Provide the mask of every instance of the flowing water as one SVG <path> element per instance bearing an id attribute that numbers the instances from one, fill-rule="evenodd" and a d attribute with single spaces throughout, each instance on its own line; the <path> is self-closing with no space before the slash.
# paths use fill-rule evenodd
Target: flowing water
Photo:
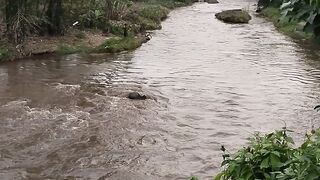
<path id="1" fill-rule="evenodd" d="M 272 24 L 263 19 L 254 16 L 250 23 L 241 25 L 223 23 L 214 18 L 214 14 L 225 9 L 249 7 L 253 11 L 253 2 L 226 0 L 218 4 L 197 3 L 192 6 L 174 10 L 163 24 L 163 29 L 153 33 L 153 39 L 135 51 L 114 55 L 72 55 L 61 57 L 55 56 L 41 57 L 0 64 L 0 179 L 5 180 L 18 179 L 115 179 L 124 180 L 147 179 L 186 179 L 192 175 L 196 175 L 203 179 L 208 179 L 218 171 L 222 158 L 219 146 L 223 145 L 232 152 L 246 144 L 248 138 L 255 132 L 269 132 L 285 126 L 295 131 L 295 137 L 300 140 L 306 131 L 314 125 L 318 127 L 318 115 L 312 108 L 319 103 L 320 87 L 320 62 L 317 55 L 276 31 Z M 125 98 L 130 91 L 142 92 L 149 97 L 147 101 L 135 101 Z"/>

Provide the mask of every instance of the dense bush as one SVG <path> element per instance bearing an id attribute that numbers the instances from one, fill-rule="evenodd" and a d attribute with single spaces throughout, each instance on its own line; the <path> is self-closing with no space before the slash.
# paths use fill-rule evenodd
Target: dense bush
<path id="1" fill-rule="evenodd" d="M 152 3 L 150 4 L 146 4 L 134 6 L 127 14 L 124 18 L 124 20 L 129 21 L 140 26 L 141 31 L 148 30 L 160 29 L 162 27 L 161 26 L 160 22 L 168 16 L 169 10 L 166 8 L 162 6 L 158 5 L 153 5 Z"/>
<path id="2" fill-rule="evenodd" d="M 160 21 L 166 18 L 168 13 L 169 13 L 168 9 L 165 8 L 161 6 L 157 5 L 151 6 L 153 5 L 142 8 L 140 12 L 139 13 L 140 16 L 151 20 L 157 22 L 155 23 L 160 23 Z"/>
<path id="3" fill-rule="evenodd" d="M 303 26 L 302 31 L 307 32 L 305 33 L 310 33 L 317 37 L 320 36 L 320 0 L 259 0 L 258 5 L 265 7 L 269 6 L 278 8 L 281 14 L 281 16 L 278 20 L 284 23 L 290 23 L 294 22 L 294 24 L 302 24 Z"/>
<path id="4" fill-rule="evenodd" d="M 290 20 L 296 20 L 300 21 L 304 23 L 304 28 L 302 29 L 306 32 L 310 32 L 315 34 L 313 35 L 319 36 L 320 34 L 320 1 L 318 0 L 289 0 L 291 1 L 286 1 L 281 5 L 280 9 L 282 13 L 282 19 L 285 17 L 289 17 Z"/>
<path id="5" fill-rule="evenodd" d="M 312 131 L 311 134 L 307 134 L 304 142 L 298 147 L 294 147 L 293 139 L 288 134 L 289 130 L 285 129 L 262 136 L 258 133 L 252 138 L 249 146 L 240 150 L 234 155 L 229 155 L 223 147 L 224 156 L 223 154 L 224 161 L 222 162 L 223 171 L 214 178 L 216 180 L 241 180 L 239 179 L 248 180 L 262 179 L 273 180 L 287 180 L 291 179 L 302 180 L 313 180 L 320 179 L 320 130 Z"/>

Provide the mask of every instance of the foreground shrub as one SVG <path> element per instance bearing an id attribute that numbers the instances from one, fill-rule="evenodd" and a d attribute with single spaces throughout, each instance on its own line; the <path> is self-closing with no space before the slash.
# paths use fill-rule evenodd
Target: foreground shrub
<path id="1" fill-rule="evenodd" d="M 223 149 L 224 154 L 223 156 L 224 160 L 221 166 L 225 169 L 214 178 L 216 180 L 236 180 L 240 179 L 247 180 L 263 179 L 272 180 L 285 180 L 289 179 L 304 180 L 311 180 L 320 179 L 320 130 L 314 131 L 310 134 L 307 134 L 305 139 L 301 146 L 297 147 L 292 146 L 294 143 L 292 138 L 287 135 L 288 130 L 284 128 L 283 130 L 278 131 L 262 136 L 260 134 L 256 134 L 250 141 L 251 142 L 249 146 L 238 151 L 234 156 L 227 153 L 223 146 L 222 151 Z"/>
<path id="2" fill-rule="evenodd" d="M 316 37 L 320 37 L 320 0 L 258 0 L 258 11 L 267 7 L 274 8 L 278 10 L 279 15 L 275 14 L 273 15 L 267 12 L 272 18 L 276 17 L 277 19 L 272 21 L 281 22 L 291 25 L 293 26 L 288 30 L 291 31 L 297 26 L 302 26 L 301 30 L 308 34 L 312 34 Z"/>

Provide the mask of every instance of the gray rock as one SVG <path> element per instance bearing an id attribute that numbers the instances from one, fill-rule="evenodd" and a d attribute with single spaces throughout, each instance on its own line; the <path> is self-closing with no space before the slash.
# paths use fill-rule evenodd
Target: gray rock
<path id="1" fill-rule="evenodd" d="M 203 0 L 209 4 L 215 4 L 219 3 L 218 0 Z"/>
<path id="2" fill-rule="evenodd" d="M 146 33 L 143 38 L 142 41 L 144 43 L 146 43 L 152 39 L 152 37 L 150 33 Z"/>
<path id="3" fill-rule="evenodd" d="M 138 100 L 146 100 L 147 99 L 146 95 L 141 94 L 137 92 L 133 92 L 129 93 L 128 97 L 129 99 Z"/>
<path id="4" fill-rule="evenodd" d="M 234 10 L 229 10 L 223 11 L 219 13 L 215 14 L 216 18 L 225 22 L 230 23 L 248 23 L 251 19 L 251 17 L 248 12 L 244 11 L 240 9 L 232 9 Z"/>

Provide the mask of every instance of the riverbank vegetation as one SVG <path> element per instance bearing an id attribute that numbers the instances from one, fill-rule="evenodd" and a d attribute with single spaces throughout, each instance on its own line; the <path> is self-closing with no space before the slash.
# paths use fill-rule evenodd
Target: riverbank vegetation
<path id="1" fill-rule="evenodd" d="M 224 154 L 223 156 L 224 160 L 221 166 L 225 169 L 214 178 L 215 180 L 244 179 L 249 180 L 260 179 L 275 180 L 298 179 L 315 180 L 320 178 L 320 130 L 312 130 L 310 134 L 306 134 L 304 142 L 299 146 L 295 148 L 293 140 L 288 134 L 290 131 L 285 128 L 263 136 L 257 133 L 251 140 L 249 146 L 238 151 L 235 155 L 231 155 L 222 147 Z"/>
<path id="2" fill-rule="evenodd" d="M 222 155 L 221 172 L 216 175 L 211 179 L 216 180 L 258 180 L 256 179 L 267 180 L 316 180 L 320 179 L 320 129 L 315 130 L 312 125 L 312 130 L 308 133 L 306 133 L 303 141 L 298 145 L 289 134 L 295 133 L 285 127 L 281 129 L 265 135 L 261 135 L 260 133 L 255 133 L 249 140 L 249 144 L 236 152 L 237 153 L 232 154 L 223 146 L 221 146 Z M 318 111 L 320 110 L 320 105 L 317 105 L 314 109 Z M 191 180 L 199 180 L 195 175 Z"/>
<path id="3" fill-rule="evenodd" d="M 191 4 L 192 0 L 92 0 L 87 1 L 81 0 L 35 0 L 0 0 L 0 36 L 2 41 L 0 43 L 0 60 L 17 58 L 32 55 L 57 52 L 64 54 L 69 53 L 81 52 L 118 52 L 122 50 L 127 50 L 138 47 L 138 43 L 146 42 L 140 39 L 147 30 L 161 29 L 161 21 L 165 19 L 171 9 Z M 109 46 L 102 51 L 101 46 L 105 47 Z M 117 46 L 113 43 L 119 43 Z"/>
<path id="4" fill-rule="evenodd" d="M 128 50 L 135 49 L 139 47 L 140 47 L 144 40 L 144 37 L 141 37 L 137 36 L 139 37 L 130 37 L 116 38 L 112 38 L 108 40 L 93 50 L 93 52 L 100 53 L 115 53 Z"/>
<path id="5" fill-rule="evenodd" d="M 288 135 L 293 132 L 285 128 L 265 135 L 256 134 L 251 138 L 248 146 L 241 149 L 233 155 L 229 153 L 224 146 L 220 147 L 223 153 L 222 171 L 213 178 L 215 180 L 233 180 L 237 179 L 250 180 L 262 179 L 267 180 L 287 180 L 291 179 L 300 180 L 316 180 L 320 179 L 320 130 L 313 130 L 309 133 L 305 135 L 305 139 L 300 146 L 295 145 L 293 138 Z M 192 177 L 191 180 L 199 180 L 195 177 Z"/>
<path id="6" fill-rule="evenodd" d="M 286 34 L 296 38 L 310 39 L 318 41 L 320 36 L 320 0 L 259 0 L 258 5 L 258 12 L 261 12 L 262 15 L 270 19 L 280 31 Z"/>

